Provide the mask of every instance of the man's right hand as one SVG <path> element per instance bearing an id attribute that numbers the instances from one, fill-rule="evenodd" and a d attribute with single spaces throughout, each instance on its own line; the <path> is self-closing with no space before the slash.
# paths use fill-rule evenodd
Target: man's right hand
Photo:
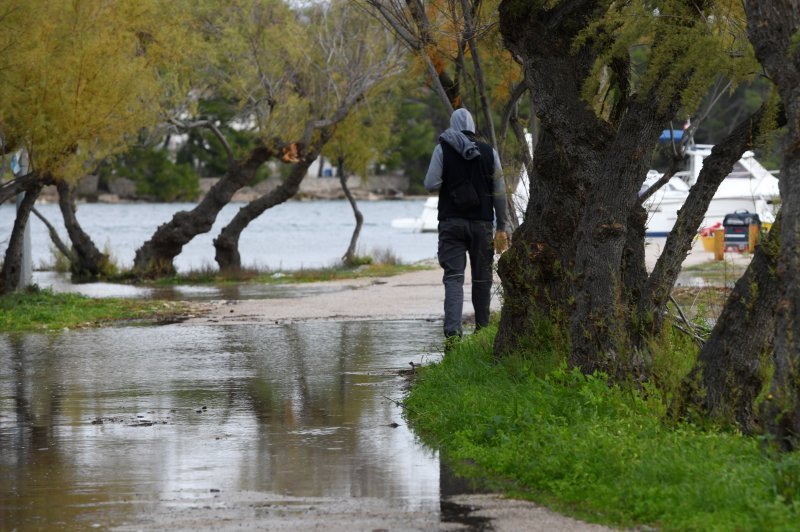
<path id="1" fill-rule="evenodd" d="M 497 231 L 495 235 L 494 241 L 494 245 L 495 253 L 500 254 L 504 253 L 508 248 L 508 239 L 506 231 Z"/>

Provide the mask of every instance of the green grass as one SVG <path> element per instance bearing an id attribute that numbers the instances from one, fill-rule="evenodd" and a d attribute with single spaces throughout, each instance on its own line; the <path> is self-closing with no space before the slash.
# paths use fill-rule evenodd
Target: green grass
<path id="1" fill-rule="evenodd" d="M 136 320 L 145 323 L 150 323 L 177 318 L 188 310 L 187 304 L 160 301 L 113 298 L 94 299 L 75 294 L 55 293 L 48 290 L 29 289 L 0 297 L 0 332 L 56 330 L 66 328 L 89 327 L 102 325 L 112 322 Z"/>
<path id="2" fill-rule="evenodd" d="M 157 285 L 201 284 L 234 284 L 243 282 L 265 284 L 288 284 L 318 282 L 347 279 L 389 276 L 432 268 L 425 265 L 412 265 L 377 263 L 373 263 L 351 268 L 339 266 L 326 268 L 302 269 L 283 272 L 261 272 L 254 270 L 243 269 L 234 273 L 226 273 L 210 268 L 191 272 L 157 280 L 150 284 Z"/>
<path id="3" fill-rule="evenodd" d="M 797 530 L 800 522 L 800 453 L 776 455 L 760 440 L 728 431 L 668 421 L 667 409 L 658 393 L 648 387 L 648 395 L 618 386 L 609 387 L 605 379 L 559 369 L 537 378 L 528 361 L 518 358 L 495 364 L 490 355 L 494 330 L 488 329 L 463 341 L 438 364 L 422 369 L 405 403 L 408 420 L 429 444 L 436 446 L 460 474 L 480 479 L 510 494 L 541 502 L 559 511 L 595 522 L 625 527 L 648 525 L 668 530 Z"/>

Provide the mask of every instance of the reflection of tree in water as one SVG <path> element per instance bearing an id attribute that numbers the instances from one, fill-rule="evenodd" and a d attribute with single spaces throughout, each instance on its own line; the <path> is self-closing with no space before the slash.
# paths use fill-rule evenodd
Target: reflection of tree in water
<path id="1" fill-rule="evenodd" d="M 284 489 L 301 490 L 303 494 L 323 495 L 332 488 L 341 493 L 341 485 L 350 486 L 347 491 L 361 492 L 366 463 L 353 466 L 354 457 L 353 451 L 359 448 L 359 427 L 365 412 L 375 406 L 375 391 L 373 387 L 359 385 L 374 383 L 376 378 L 367 372 L 373 353 L 371 324 L 365 322 L 289 324 L 248 336 L 249 341 L 247 361 L 251 375 L 245 388 L 248 402 L 259 425 L 259 440 L 254 458 L 243 465 L 243 474 L 278 491 Z M 252 478 L 253 463 L 258 464 L 259 478 Z"/>
<path id="2" fill-rule="evenodd" d="M 61 522 L 90 523 L 89 519 L 130 519 L 144 507 L 129 500 L 149 501 L 207 487 L 276 492 L 285 494 L 390 497 L 397 493 L 428 493 L 429 481 L 417 474 L 409 480 L 403 458 L 412 455 L 407 430 L 388 428 L 386 410 L 394 407 L 383 398 L 383 386 L 390 386 L 378 362 L 389 353 L 407 352 L 408 342 L 391 340 L 410 331 L 392 324 L 315 322 L 278 326 L 184 327 L 101 329 L 0 338 L 0 382 L 0 523 L 13 523 L 24 528 L 35 520 L 45 528 Z M 139 414 L 167 421 L 164 425 L 136 428 L 128 422 Z M 105 424 L 92 424 L 99 417 Z"/>
<path id="3" fill-rule="evenodd" d="M 0 367 L 9 368 L 8 378 L 0 379 L 1 395 L 13 401 L 13 412 L 10 404 L 0 403 L 0 479 L 0 522 L 24 529 L 30 527 L 46 527 L 50 523 L 71 523 L 79 526 L 87 504 L 97 504 L 111 499 L 114 495 L 100 486 L 88 487 L 80 482 L 82 471 L 74 456 L 65 455 L 64 440 L 71 433 L 64 426 L 63 416 L 80 417 L 81 411 L 78 401 L 70 401 L 70 390 L 63 386 L 63 365 L 68 363 L 59 356 L 59 335 L 16 334 L 0 336 Z"/>

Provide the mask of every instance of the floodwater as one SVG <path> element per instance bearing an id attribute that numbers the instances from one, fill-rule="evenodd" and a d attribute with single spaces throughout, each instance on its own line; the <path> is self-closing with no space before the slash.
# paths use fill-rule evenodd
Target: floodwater
<path id="1" fill-rule="evenodd" d="M 202 494 L 247 491 L 267 496 L 377 498 L 399 511 L 443 512 L 438 454 L 420 444 L 406 425 L 397 402 L 403 398 L 401 370 L 436 359 L 441 324 L 416 321 L 385 322 L 313 322 L 277 325 L 121 327 L 38 334 L 0 335 L 0 503 L 0 530 L 132 526 L 160 505 L 190 501 Z"/>
<path id="2" fill-rule="evenodd" d="M 69 274 L 50 271 L 34 271 L 32 278 L 32 282 L 42 288 L 48 288 L 56 292 L 77 293 L 88 297 L 97 298 L 107 297 L 191 301 L 301 298 L 325 293 L 342 292 L 351 289 L 345 285 L 318 283 L 292 284 L 288 285 L 253 283 L 237 283 L 210 285 L 181 285 L 145 286 L 108 282 L 72 283 Z"/>

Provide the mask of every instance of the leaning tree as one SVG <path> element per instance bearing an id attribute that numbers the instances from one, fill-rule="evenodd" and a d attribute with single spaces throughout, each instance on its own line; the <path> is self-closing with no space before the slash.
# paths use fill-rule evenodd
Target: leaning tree
<path id="1" fill-rule="evenodd" d="M 776 316 L 774 348 L 772 352 L 774 374 L 769 395 L 763 411 L 766 424 L 784 449 L 797 448 L 800 441 L 800 321 L 797 316 L 800 311 L 800 178 L 800 52 L 797 45 L 800 28 L 800 5 L 797 1 L 763 2 L 749 0 L 744 2 L 748 23 L 748 33 L 757 57 L 776 86 L 785 110 L 788 128 L 783 151 L 783 160 L 779 182 L 782 204 L 775 272 L 777 295 L 773 310 Z"/>
<path id="2" fill-rule="evenodd" d="M 282 0 L 238 0 L 228 4 L 223 11 L 207 4 L 196 8 L 195 14 L 203 23 L 204 36 L 215 45 L 205 72 L 203 92 L 233 103 L 238 112 L 236 120 L 238 127 L 251 129 L 259 140 L 243 153 L 233 148 L 216 122 L 207 118 L 171 120 L 178 127 L 203 127 L 216 137 L 228 156 L 226 172 L 192 210 L 177 212 L 170 221 L 158 227 L 153 236 L 136 251 L 133 271 L 139 275 L 155 276 L 174 273 L 173 260 L 195 236 L 209 231 L 222 208 L 228 204 L 236 191 L 252 182 L 265 163 L 281 161 L 293 165 L 288 177 L 274 190 L 242 208 L 215 240 L 216 260 L 222 269 L 240 268 L 238 245 L 239 235 L 256 216 L 296 194 L 305 173 L 339 123 L 375 86 L 397 74 L 403 58 L 394 42 L 375 35 L 375 24 L 367 24 L 362 12 L 342 1 L 307 8 L 294 6 Z M 346 39 L 355 25 L 365 40 Z"/>
<path id="3" fill-rule="evenodd" d="M 182 23 L 182 2 L 155 1 L 144 4 L 112 4 L 99 0 L 54 5 L 44 0 L 12 0 L 4 3 L 0 17 L 4 81 L 0 86 L 0 115 L 4 148 L 24 150 L 29 159 L 28 172 L 0 187 L 0 202 L 23 190 L 27 195 L 19 207 L 4 261 L 0 292 L 13 291 L 19 282 L 21 254 L 21 235 L 37 197 L 44 185 L 68 182 L 84 175 L 94 161 L 123 149 L 129 139 L 142 128 L 157 122 L 160 105 L 174 86 L 172 78 L 166 72 L 176 72 L 182 62 L 173 52 L 185 46 L 186 31 Z M 181 58 L 191 55 L 182 51 Z"/>
<path id="4" fill-rule="evenodd" d="M 500 3 L 500 30 L 509 49 L 524 68 L 526 82 L 535 99 L 542 132 L 534 156 L 530 200 L 523 225 L 516 232 L 511 249 L 500 259 L 499 270 L 505 297 L 495 347 L 496 356 L 503 356 L 533 341 L 539 343 L 567 338 L 570 364 L 588 373 L 599 370 L 618 376 L 646 376 L 646 362 L 641 356 L 647 338 L 658 332 L 670 290 L 715 188 L 757 136 L 758 116 L 742 125 L 739 136 L 731 136 L 731 146 L 719 143 L 700 176 L 698 185 L 681 211 L 669 249 L 662 253 L 659 265 L 649 276 L 644 263 L 645 212 L 639 193 L 660 133 L 672 120 L 691 113 L 709 85 L 720 74 L 739 81 L 757 70 L 741 29 L 743 16 L 728 4 L 682 0 L 655 3 L 645 0 L 613 4 L 596 0 L 529 2 L 506 0 Z"/>
<path id="5" fill-rule="evenodd" d="M 315 6 L 303 12 L 315 32 L 316 52 L 306 51 L 312 70 L 321 74 L 307 77 L 307 85 L 303 90 L 309 97 L 309 109 L 311 114 L 327 118 L 316 121 L 316 133 L 294 164 L 289 174 L 277 188 L 251 202 L 240 210 L 214 241 L 216 261 L 221 269 L 241 269 L 241 260 L 238 249 L 240 235 L 250 222 L 270 208 L 289 199 L 297 193 L 309 167 L 319 156 L 345 120 L 356 113 L 356 107 L 362 107 L 394 85 L 405 64 L 405 55 L 390 34 L 360 10 L 347 3 L 340 2 L 325 6 Z M 350 131 L 354 143 L 367 147 L 376 144 L 373 138 Z M 357 43 L 343 37 L 355 34 L 360 36 Z"/>

